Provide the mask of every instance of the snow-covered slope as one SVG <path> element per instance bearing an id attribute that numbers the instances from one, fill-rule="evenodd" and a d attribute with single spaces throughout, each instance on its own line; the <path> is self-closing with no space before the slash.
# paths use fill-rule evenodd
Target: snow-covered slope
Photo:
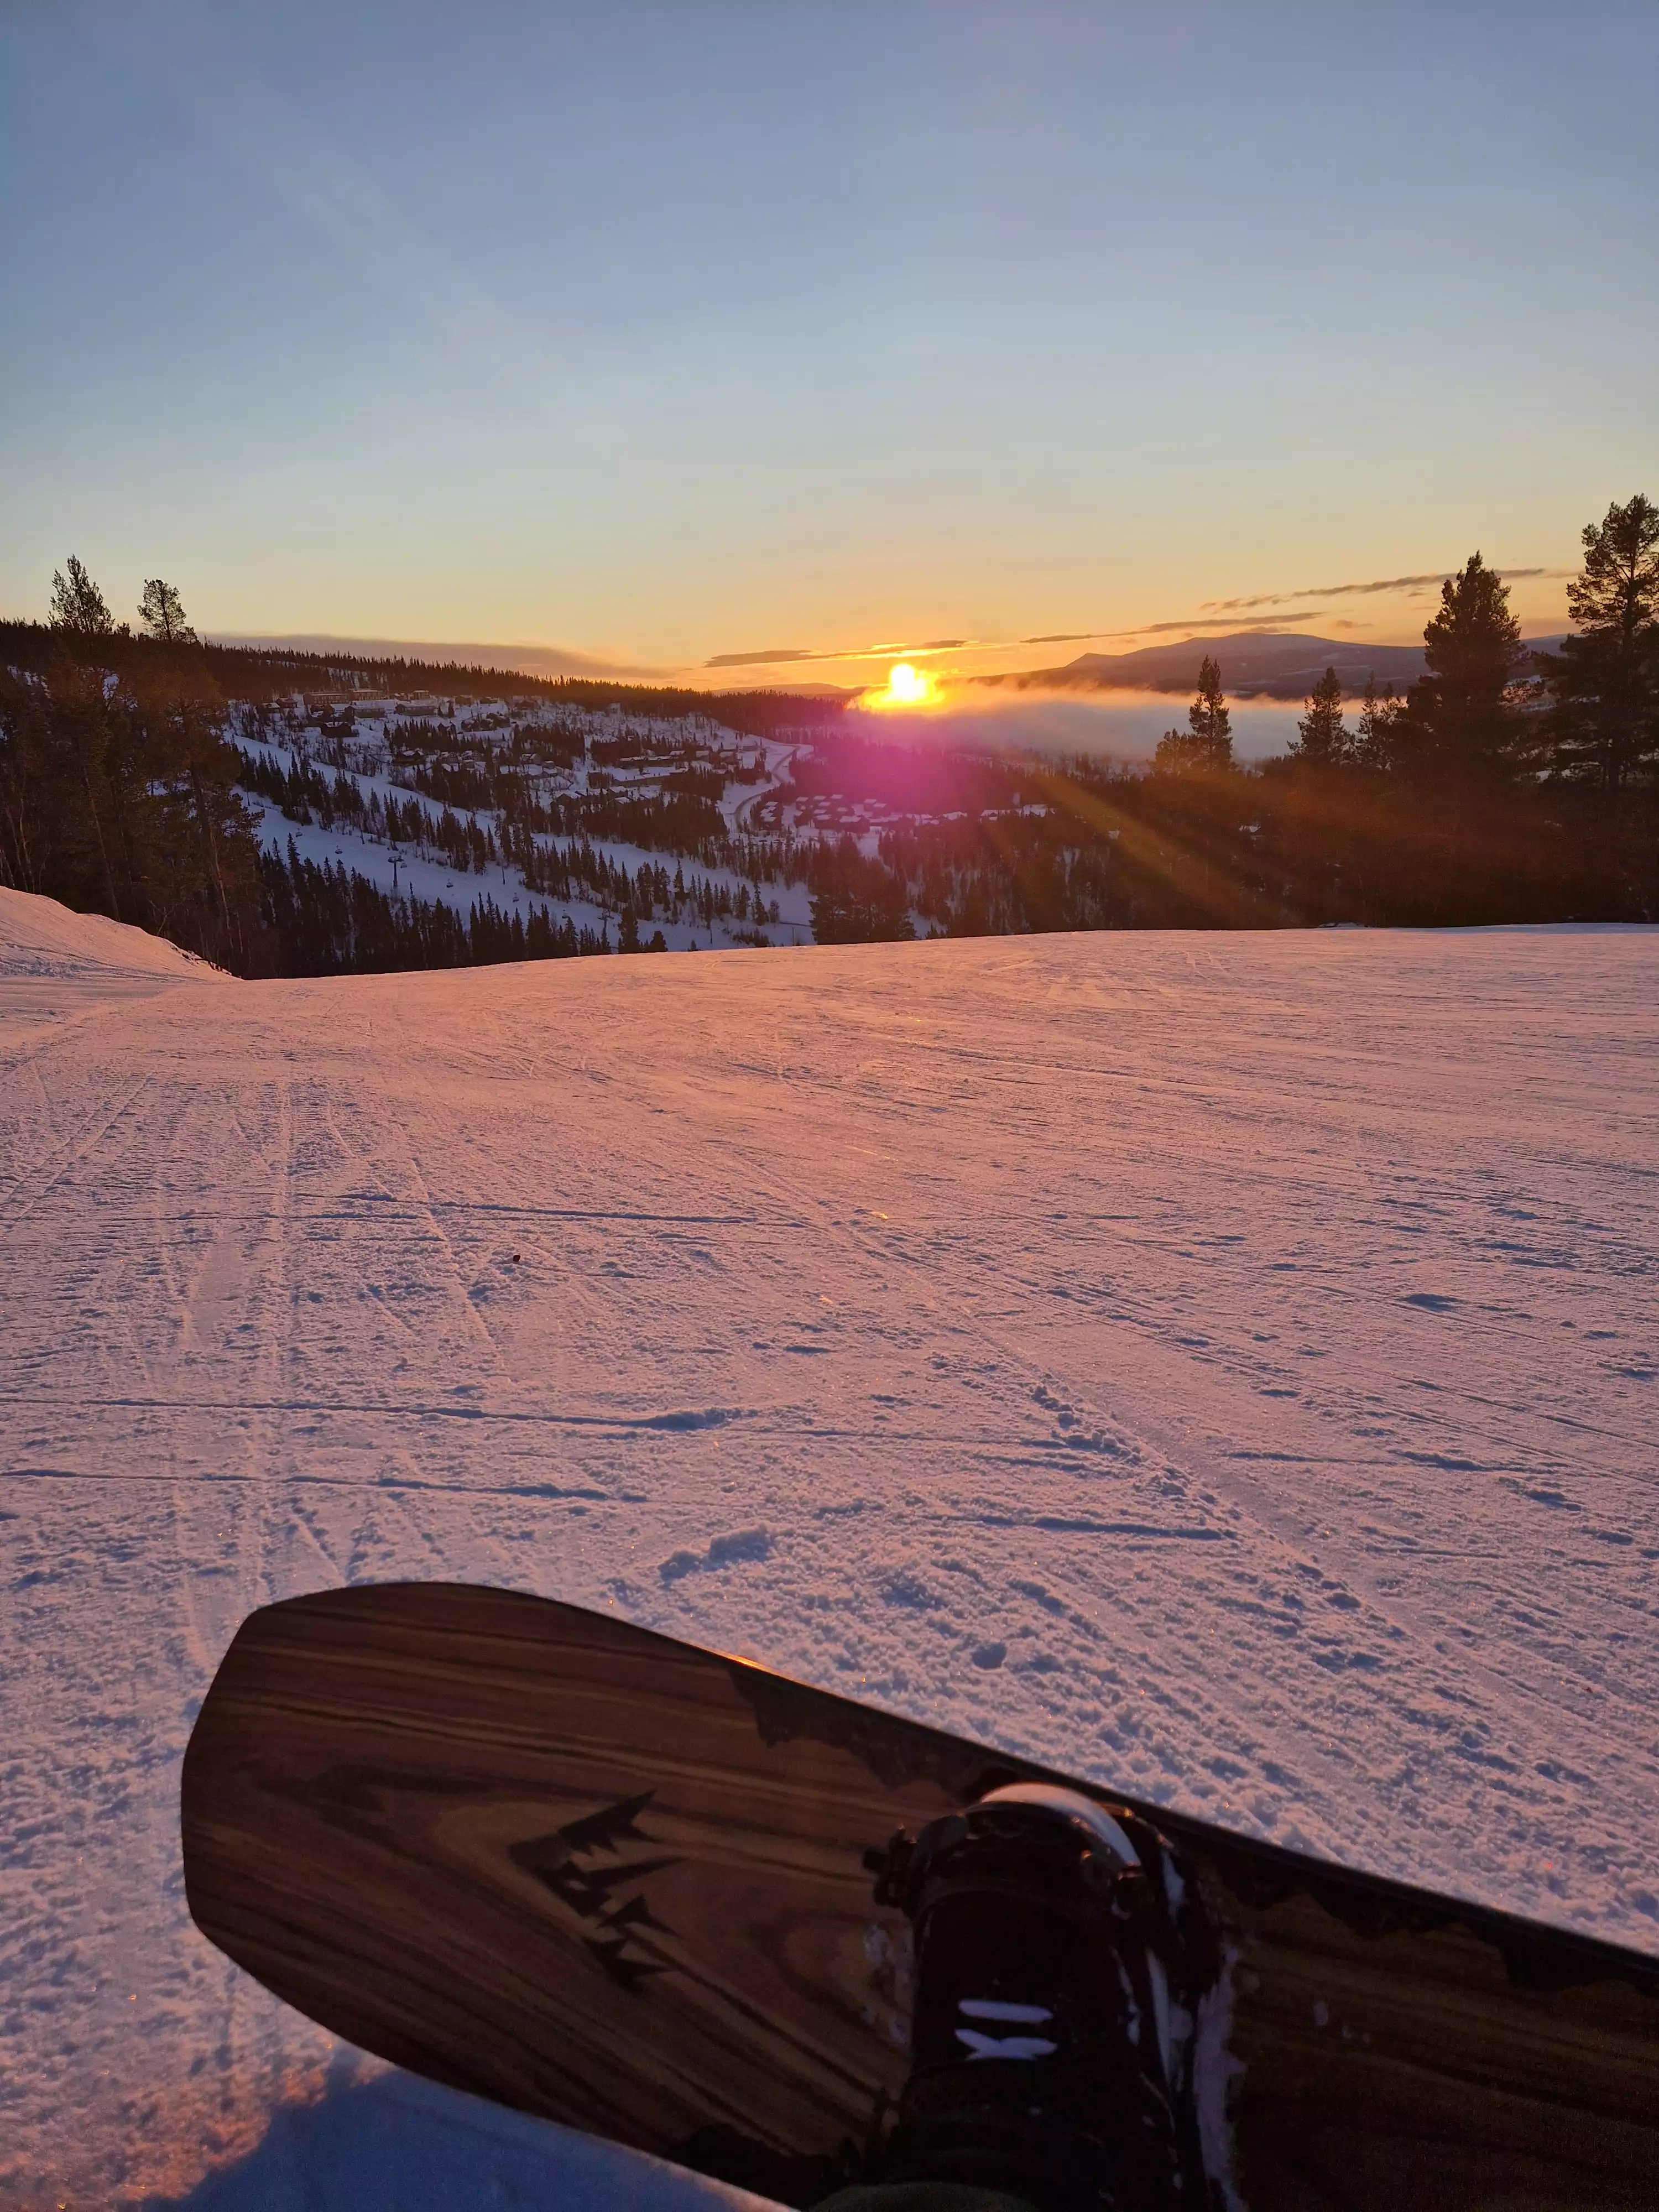
<path id="1" fill-rule="evenodd" d="M 1659 932 L 1062 937 L 523 966 L 410 976 L 168 988 L 66 1019 L 49 975 L 0 1024 L 0 1680 L 8 1734 L 0 1773 L 0 2203 L 480 2204 L 526 2196 L 525 2131 L 424 2092 L 359 2085 L 356 2063 L 236 1975 L 189 1928 L 176 1869 L 177 1761 L 198 1698 L 238 1619 L 266 1598 L 356 1577 L 461 1575 L 550 1592 L 663 1626 L 1253 1831 L 1659 1949 L 1659 1621 L 1655 1620 Z M 398 2106 L 407 2181 L 365 2199 L 389 2096 Z M 585 2202 L 580 2169 L 553 2154 L 549 2201 Z"/>
<path id="2" fill-rule="evenodd" d="M 100 915 L 78 914 L 55 901 L 0 888 L 0 1051 L 24 1054 L 38 1031 L 50 1030 L 67 1019 L 94 1015 L 124 1000 L 144 999 L 181 981 L 225 983 L 230 980 L 223 972 L 167 941 Z"/>
<path id="3" fill-rule="evenodd" d="M 76 912 L 55 901 L 0 887 L 0 978 L 59 981 L 92 978 L 106 996 L 118 979 L 140 976 L 178 980 L 222 979 L 222 972 L 186 951 L 141 929 L 99 915 Z"/>

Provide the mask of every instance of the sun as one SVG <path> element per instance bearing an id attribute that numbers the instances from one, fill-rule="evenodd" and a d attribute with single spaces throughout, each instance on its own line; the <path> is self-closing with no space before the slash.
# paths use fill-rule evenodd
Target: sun
<path id="1" fill-rule="evenodd" d="M 933 687 L 928 678 L 916 670 L 911 664 L 902 662 L 895 665 L 890 671 L 887 689 L 888 697 L 893 703 L 902 705 L 917 705 L 926 702 L 931 696 Z"/>

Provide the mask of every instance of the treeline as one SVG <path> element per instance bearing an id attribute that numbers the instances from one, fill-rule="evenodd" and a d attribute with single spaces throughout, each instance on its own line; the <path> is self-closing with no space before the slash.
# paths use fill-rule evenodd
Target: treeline
<path id="1" fill-rule="evenodd" d="M 231 742 L 231 709 L 174 587 L 159 579 L 146 582 L 136 629 L 118 623 L 82 564 L 74 556 L 54 577 L 50 623 L 9 626 L 17 659 L 0 668 L 0 883 L 138 925 L 242 975 L 320 974 L 572 957 L 664 947 L 660 930 L 647 944 L 639 926 L 659 917 L 759 926 L 778 919 L 760 892 L 645 864 L 633 873 L 580 837 L 562 850 L 538 842 L 529 819 L 547 829 L 559 818 L 514 778 L 489 795 L 513 801 L 495 827 L 443 805 L 436 816 L 416 798 L 384 800 L 346 772 L 353 724 L 349 712 L 325 720 L 320 737 L 342 765 L 329 775 L 301 757 L 288 767 Z M 262 850 L 239 785 L 271 800 L 297 822 L 340 822 L 478 874 L 499 861 L 524 867 L 530 886 L 557 899 L 598 899 L 618 908 L 618 939 L 537 907 L 527 920 L 482 896 L 466 909 L 385 892 L 349 870 Z M 592 810 L 605 823 L 665 836 L 679 824 L 696 829 L 709 850 L 732 843 L 701 787 L 647 803 L 601 793 Z M 744 857 L 758 866 L 764 848 L 744 840 Z"/>
<path id="2" fill-rule="evenodd" d="M 839 721 L 847 697 L 764 690 L 719 692 L 584 678 L 546 678 L 509 669 L 336 652 L 324 653 L 283 647 L 229 646 L 203 640 L 199 644 L 202 665 L 225 696 L 257 704 L 285 700 L 296 692 L 337 696 L 422 696 L 476 702 L 508 698 L 675 720 L 708 718 L 748 736 L 765 737 L 824 729 Z M 46 623 L 0 619 L 0 664 L 23 670 L 43 671 L 57 651 L 56 617 Z M 112 623 L 106 648 L 110 665 L 124 673 L 143 658 L 148 634 Z"/>
<path id="3" fill-rule="evenodd" d="M 1165 733 L 1148 775 L 1077 759 L 1063 769 L 980 762 L 974 769 L 991 805 L 964 818 L 902 828 L 884 836 L 873 863 L 847 842 L 821 873 L 814 914 L 834 935 L 902 936 L 915 927 L 955 935 L 1121 927 L 1273 927 L 1340 921 L 1406 926 L 1659 920 L 1659 509 L 1638 495 L 1583 530 L 1584 566 L 1567 593 L 1576 630 L 1555 654 L 1527 654 L 1502 581 L 1475 554 L 1445 585 L 1425 635 L 1425 674 L 1401 698 L 1369 690 L 1352 723 L 1334 671 L 1314 690 L 1288 754 L 1248 769 L 1235 763 L 1221 669 L 1206 656 L 1185 729 Z"/>
<path id="4" fill-rule="evenodd" d="M 1347 726 L 1341 686 L 1333 668 L 1309 698 L 1288 764 L 1317 769 L 1355 769 L 1389 777 L 1473 815 L 1495 795 L 1522 787 L 1579 787 L 1611 796 L 1659 778 L 1659 509 L 1639 494 L 1583 530 L 1583 566 L 1566 595 L 1575 629 L 1557 653 L 1526 653 L 1504 580 L 1476 554 L 1442 586 L 1440 607 L 1424 630 L 1425 674 L 1399 699 L 1369 687 L 1356 726 Z M 1186 731 L 1170 730 L 1157 748 L 1155 766 L 1168 772 L 1212 773 L 1233 767 L 1230 720 L 1217 663 L 1206 656 Z"/>
<path id="5" fill-rule="evenodd" d="M 337 822 L 389 845 L 403 847 L 458 869 L 481 872 L 503 860 L 506 840 L 470 815 L 463 820 L 445 804 L 436 817 L 414 796 L 404 800 L 363 792 L 354 774 L 343 771 L 326 775 L 309 759 L 297 755 L 287 769 L 268 755 L 238 747 L 240 787 L 274 803 L 295 824 L 332 829 Z"/>
<path id="6" fill-rule="evenodd" d="M 606 921 L 596 930 L 538 904 L 526 918 L 483 894 L 466 907 L 386 893 L 344 866 L 305 860 L 289 839 L 285 856 L 266 848 L 258 857 L 262 916 L 283 955 L 283 972 L 302 975 L 385 972 L 667 950 L 660 927 L 646 939 L 643 927 L 659 919 L 702 924 L 712 933 L 716 919 L 738 924 L 732 933 L 739 942 L 763 943 L 763 925 L 777 922 L 777 912 L 743 886 L 729 887 L 645 866 L 634 875 L 587 848 L 574 853 L 556 885 L 560 899 L 603 897 L 617 909 L 617 935 L 613 945 Z"/>
<path id="7" fill-rule="evenodd" d="M 299 975 L 391 972 L 606 954 L 614 951 L 605 927 L 597 933 L 538 906 L 526 921 L 517 912 L 505 913 L 489 896 L 472 901 L 464 920 L 459 907 L 385 893 L 353 871 L 302 859 L 290 839 L 285 857 L 266 849 L 258 860 L 264 920 L 283 951 L 285 972 Z"/>
<path id="8" fill-rule="evenodd" d="M 725 727 L 751 737 L 775 737 L 833 727 L 839 723 L 851 694 L 833 696 L 805 695 L 768 690 L 712 692 L 684 688 L 616 684 L 589 679 L 566 678 L 548 686 L 552 696 L 589 708 L 617 708 L 622 711 L 654 719 L 710 719 Z"/>
<path id="9" fill-rule="evenodd" d="M 643 923 L 661 920 L 712 927 L 717 921 L 736 921 L 757 927 L 781 921 L 778 902 L 767 900 L 760 884 L 739 883 L 736 887 L 686 870 L 678 860 L 672 878 L 665 866 L 646 861 L 635 870 L 585 842 L 540 846 L 528 841 L 509 846 L 509 857 L 522 872 L 527 888 L 561 901 L 590 902 L 610 907 Z"/>
<path id="10" fill-rule="evenodd" d="M 272 957 L 259 922 L 257 848 L 248 811 L 234 789 L 239 758 L 226 740 L 227 707 L 174 588 L 160 579 L 145 582 L 136 631 L 116 623 L 105 599 L 77 559 L 53 577 L 51 624 L 31 626 L 30 651 L 0 668 L 0 882 L 143 927 L 239 973 L 258 972 Z"/>
<path id="11" fill-rule="evenodd" d="M 1630 789 L 1616 805 L 1592 791 L 1496 793 L 1474 818 L 1425 809 L 1420 796 L 1362 772 L 1341 780 L 1316 772 L 1273 772 L 1196 780 L 1079 769 L 1032 779 L 1042 811 L 902 829 L 883 835 L 876 862 L 852 859 L 845 897 L 829 910 L 839 926 L 842 904 L 893 924 L 836 934 L 902 935 L 896 916 L 908 913 L 923 932 L 972 935 L 1083 929 L 1267 927 L 1351 922 L 1376 926 L 1466 926 L 1501 922 L 1659 921 L 1659 793 Z"/>

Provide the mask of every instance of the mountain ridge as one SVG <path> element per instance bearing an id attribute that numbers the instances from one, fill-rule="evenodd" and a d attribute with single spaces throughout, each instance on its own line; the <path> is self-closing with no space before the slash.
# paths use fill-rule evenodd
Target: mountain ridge
<path id="1" fill-rule="evenodd" d="M 1422 647 L 1380 645 L 1335 640 L 1310 634 L 1249 630 L 1140 647 L 1121 654 L 1087 653 L 1060 666 L 974 678 L 979 684 L 1018 690 L 1128 690 L 1185 692 L 1195 685 L 1200 660 L 1207 654 L 1221 665 L 1224 690 L 1231 696 L 1302 699 L 1330 666 L 1335 669 L 1346 692 L 1358 695 L 1370 679 L 1402 690 L 1425 672 Z M 1559 638 L 1527 640 L 1526 653 L 1559 644 Z"/>

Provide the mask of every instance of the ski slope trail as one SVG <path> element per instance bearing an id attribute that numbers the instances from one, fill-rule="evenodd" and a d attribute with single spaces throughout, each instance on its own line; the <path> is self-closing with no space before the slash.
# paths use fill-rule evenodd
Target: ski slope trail
<path id="1" fill-rule="evenodd" d="M 1285 1844 L 1659 1951 L 1659 931 L 1099 935 L 568 963 L 414 975 L 241 985 L 157 947 L 148 968 L 64 909 L 0 893 L 0 2205 L 330 2203 L 361 2191 L 368 2142 L 406 2146 L 398 2205 L 508 2202 L 544 2154 L 570 2203 L 689 2203 L 715 2193 L 422 2088 L 398 2089 L 264 1996 L 194 1935 L 182 1900 L 175 1830 L 179 1756 L 214 1664 L 250 1607 L 304 1589 L 392 1576 L 483 1579 L 600 1607 Z"/>

